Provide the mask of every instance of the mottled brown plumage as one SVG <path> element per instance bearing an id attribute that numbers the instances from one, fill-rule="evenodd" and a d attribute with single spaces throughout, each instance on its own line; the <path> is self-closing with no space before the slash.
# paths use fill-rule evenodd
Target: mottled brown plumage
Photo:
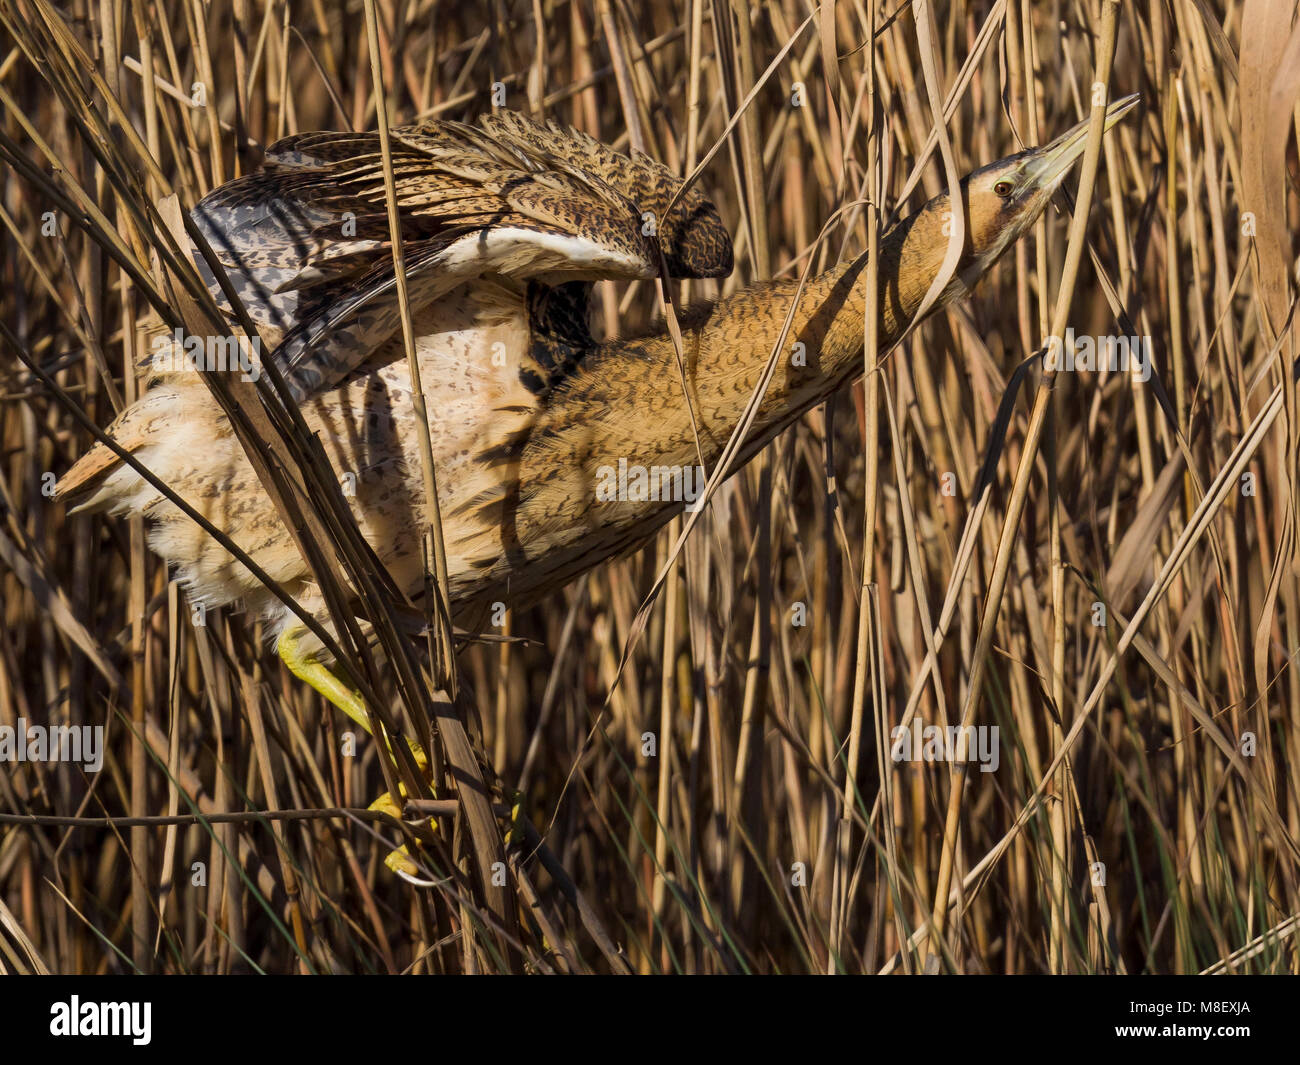
<path id="1" fill-rule="evenodd" d="M 586 302 L 594 277 L 657 277 L 660 251 L 674 276 L 717 276 L 731 270 L 731 246 L 714 206 L 692 189 L 668 212 L 679 181 L 647 158 L 629 159 L 576 132 L 500 111 L 471 126 L 445 122 L 394 130 L 393 150 L 421 376 L 426 389 L 454 612 L 485 602 L 527 603 L 602 560 L 639 545 L 682 506 L 680 499 L 603 498 L 600 487 L 621 461 L 644 468 L 692 469 L 700 459 L 672 344 L 665 330 L 594 344 L 586 327 Z M 269 150 L 266 170 L 221 187 L 194 212 L 300 399 L 301 411 L 341 476 L 355 483 L 352 510 L 363 533 L 405 592 L 421 590 L 422 479 L 409 374 L 399 333 L 380 156 L 374 134 L 313 134 L 288 139 Z M 308 572 L 205 385 L 193 372 L 156 375 L 145 395 L 109 428 L 112 436 L 234 540 L 312 611 L 324 612 Z M 687 381 L 704 464 L 711 470 L 757 385 L 795 294 L 795 282 L 778 279 L 682 316 Z M 861 369 L 866 265 L 861 257 L 810 280 L 799 302 L 787 343 L 803 343 L 806 362 L 781 359 L 746 445 L 747 455 Z M 200 599 L 216 605 L 239 601 L 270 616 L 278 631 L 290 617 L 231 557 L 106 449 L 95 447 L 60 481 L 59 495 L 152 519 L 151 543 Z M 941 304 L 974 282 L 1041 212 L 1082 145 L 1082 126 L 1052 144 L 982 168 L 962 183 L 968 246 Z M 888 345 L 908 326 L 945 257 L 946 195 L 889 230 L 880 243 L 880 342 Z"/>

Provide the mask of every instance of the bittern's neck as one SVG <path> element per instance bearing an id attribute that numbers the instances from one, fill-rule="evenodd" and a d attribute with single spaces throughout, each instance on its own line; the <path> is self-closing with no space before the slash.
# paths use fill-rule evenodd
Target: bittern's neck
<path id="1" fill-rule="evenodd" d="M 585 422 L 588 462 L 601 467 L 624 457 L 631 464 L 695 464 L 697 451 L 673 345 L 665 330 L 648 336 L 611 341 L 585 360 L 583 372 L 552 396 L 551 427 L 566 436 L 575 421 Z M 718 303 L 688 308 L 681 316 L 685 371 L 705 462 L 710 468 L 745 411 L 778 341 L 798 287 L 796 280 L 762 282 Z M 745 447 L 750 455 L 803 412 L 862 372 L 867 264 L 865 255 L 812 278 L 805 287 Z M 880 241 L 879 332 L 881 351 L 897 339 L 910 322 L 942 261 L 948 238 L 942 234 L 942 205 L 934 202 L 884 235 Z"/>
<path id="2" fill-rule="evenodd" d="M 863 371 L 868 258 L 863 255 L 814 277 L 805 285 L 749 439 L 749 452 L 757 449 L 793 419 Z M 758 383 L 776 345 L 799 287 L 796 280 L 760 283 L 712 308 L 702 322 L 688 321 L 699 349 L 692 371 L 696 405 L 710 431 L 728 435 Z M 941 263 L 946 242 L 929 209 L 893 228 L 881 239 L 879 269 L 879 350 L 885 351 L 908 327 Z"/>

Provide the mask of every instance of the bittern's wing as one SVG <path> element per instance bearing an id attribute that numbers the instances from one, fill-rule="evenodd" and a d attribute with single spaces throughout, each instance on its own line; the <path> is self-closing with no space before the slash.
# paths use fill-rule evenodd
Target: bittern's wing
<path id="1" fill-rule="evenodd" d="M 668 207 L 681 182 L 645 156 L 630 160 L 576 131 L 538 124 L 511 112 L 496 112 L 476 127 L 448 121 L 394 129 L 390 142 L 409 302 L 414 312 L 471 279 L 491 273 L 549 284 L 600 278 L 650 278 L 660 274 L 660 251 L 674 276 L 718 276 L 731 270 L 731 242 L 714 207 L 693 189 L 669 212 Z M 247 310 L 276 346 L 273 357 L 299 400 L 329 390 L 369 357 L 399 326 L 399 308 L 387 213 L 382 155 L 377 134 L 318 133 L 292 137 L 271 146 L 264 171 L 226 184 L 206 197 L 193 212 Z M 223 300 L 214 278 L 207 278 L 215 296 Z"/>
<path id="2" fill-rule="evenodd" d="M 650 157 L 634 149 L 630 158 L 580 131 L 551 122 L 537 123 L 513 111 L 501 110 L 482 117 L 479 124 L 495 140 L 553 170 L 583 175 L 598 180 L 606 187 L 635 205 L 643 227 L 648 215 L 654 220 L 660 244 L 672 278 L 725 277 L 733 270 L 732 240 L 713 203 L 694 187 L 681 193 L 682 181 Z"/>

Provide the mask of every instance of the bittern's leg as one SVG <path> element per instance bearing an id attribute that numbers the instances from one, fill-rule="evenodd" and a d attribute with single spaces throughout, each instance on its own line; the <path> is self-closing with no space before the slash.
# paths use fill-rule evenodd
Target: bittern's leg
<path id="1" fill-rule="evenodd" d="M 303 639 L 309 631 L 304 625 L 285 629 L 277 641 L 277 652 L 289 670 L 296 676 L 317 691 L 367 732 L 372 732 L 365 706 L 358 693 L 350 688 L 336 673 L 303 647 Z"/>
<path id="2" fill-rule="evenodd" d="M 292 673 L 317 691 L 368 733 L 372 732 L 365 705 L 358 692 L 350 688 L 336 673 L 303 647 L 304 638 L 308 632 L 306 626 L 295 626 L 284 630 L 277 642 L 277 651 L 282 660 Z M 412 753 L 422 771 L 427 765 L 427 758 L 418 743 L 409 740 Z"/>
<path id="3" fill-rule="evenodd" d="M 277 652 L 291 672 L 318 692 L 368 733 L 372 731 L 365 705 L 358 692 L 349 687 L 337 674 L 303 646 L 308 629 L 304 626 L 295 626 L 285 630 L 277 641 Z M 385 861 L 389 868 L 402 877 L 422 886 L 427 886 L 415 876 L 418 868 L 405 845 L 387 855 Z M 401 803 L 388 792 L 370 805 L 370 809 L 384 811 L 398 820 L 401 816 Z M 414 758 L 421 771 L 427 770 L 428 760 L 421 746 L 414 741 L 408 741 Z M 430 825 L 436 830 L 436 823 L 431 818 Z"/>

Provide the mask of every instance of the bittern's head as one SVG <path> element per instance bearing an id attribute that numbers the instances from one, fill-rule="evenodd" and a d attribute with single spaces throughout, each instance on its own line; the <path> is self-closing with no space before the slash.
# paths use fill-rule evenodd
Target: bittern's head
<path id="1" fill-rule="evenodd" d="M 963 286 L 970 287 L 1037 220 L 1071 168 L 1084 152 L 1088 123 L 1087 119 L 1043 147 L 1033 148 L 976 169 L 962 181 L 966 230 L 966 251 L 960 263 L 958 275 Z M 907 240 L 909 245 L 926 230 L 940 262 L 944 256 L 947 239 L 945 222 L 949 208 L 947 196 L 941 196 L 929 202 L 915 218 L 916 223 L 925 220 L 925 225 L 914 229 L 914 237 Z M 1105 126 L 1107 130 L 1138 102 L 1137 94 L 1112 103 L 1107 109 Z"/>

